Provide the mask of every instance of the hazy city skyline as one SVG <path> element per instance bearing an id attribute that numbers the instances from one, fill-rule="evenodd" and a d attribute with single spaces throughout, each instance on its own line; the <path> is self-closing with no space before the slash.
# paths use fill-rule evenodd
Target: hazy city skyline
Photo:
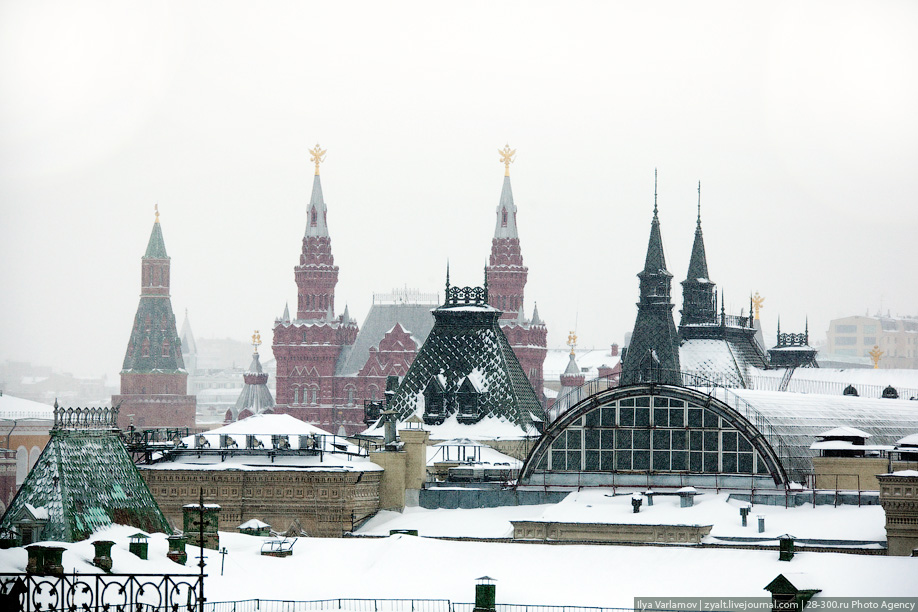
<path id="1" fill-rule="evenodd" d="M 340 268 L 335 304 L 362 323 L 374 294 L 405 287 L 442 296 L 447 259 L 454 284 L 480 285 L 490 248 L 503 173 L 497 150 L 507 144 L 519 152 L 510 168 L 524 262 L 528 267 L 526 317 L 537 302 L 553 348 L 562 346 L 575 326 L 582 346 L 599 347 L 622 341 L 632 327 L 653 207 L 654 169 L 659 171 L 658 201 L 668 268 L 673 275 L 676 322 L 695 226 L 698 180 L 709 273 L 725 296 L 728 313 L 747 311 L 751 292 L 763 294 L 766 343 L 773 343 L 777 317 L 787 331 L 802 331 L 808 317 L 813 342 L 822 342 L 829 319 L 887 309 L 894 315 L 918 315 L 918 287 L 911 278 L 918 251 L 918 174 L 918 40 L 913 35 L 918 6 L 907 2 L 816 2 L 737 6 L 732 3 L 466 3 L 453 7 L 423 3 L 272 3 L 269 7 L 233 2 L 123 4 L 0 3 L 0 202 L 2 206 L 0 359 L 30 361 L 83 375 L 115 375 L 121 366 L 140 292 L 140 266 L 158 202 L 166 247 L 172 259 L 172 303 L 179 327 L 187 308 L 196 336 L 247 340 L 257 328 L 270 355 L 271 327 L 288 302 L 295 311 L 294 266 L 298 260 L 313 176 L 308 150 L 318 142 L 328 152 L 321 173 L 335 262 Z"/>

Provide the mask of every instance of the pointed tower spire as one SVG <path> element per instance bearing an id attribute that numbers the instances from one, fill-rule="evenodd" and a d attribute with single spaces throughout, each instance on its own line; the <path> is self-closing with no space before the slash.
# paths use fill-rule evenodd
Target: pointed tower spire
<path id="1" fill-rule="evenodd" d="M 533 313 L 531 323 L 532 326 L 543 325 L 543 323 L 539 315 L 537 301 L 534 305 Z"/>
<path id="2" fill-rule="evenodd" d="M 644 268 L 638 275 L 640 282 L 640 298 L 637 316 L 630 345 L 624 357 L 621 384 L 625 385 L 643 382 L 657 382 L 677 385 L 681 384 L 680 366 L 678 349 L 679 342 L 672 316 L 673 305 L 670 296 L 672 274 L 666 269 L 661 236 L 656 197 L 656 170 L 654 211 Z"/>
<path id="3" fill-rule="evenodd" d="M 148 243 L 144 258 L 159 259 L 169 259 L 164 243 L 159 217 L 158 204 L 155 207 L 155 220 Z"/>
<path id="4" fill-rule="evenodd" d="M 654 211 L 644 268 L 642 274 L 649 277 L 664 276 L 668 278 L 673 277 L 666 269 L 665 258 L 660 230 L 660 224 L 658 215 L 657 196 L 657 174 L 655 168 L 654 201 Z M 665 298 L 669 299 L 669 281 L 667 281 Z"/>
<path id="5" fill-rule="evenodd" d="M 517 209 L 514 202 L 509 175 L 509 165 L 517 151 L 508 145 L 498 151 L 505 168 L 505 174 L 499 203 L 496 212 L 496 222 L 489 264 L 486 268 L 486 275 L 489 285 L 489 304 L 503 311 L 501 319 L 514 320 L 524 304 L 524 291 L 529 269 L 524 266 L 520 245 L 517 224 Z"/>
<path id="6" fill-rule="evenodd" d="M 323 161 L 326 151 L 317 146 L 309 151 L 316 168 L 311 196 L 307 211 L 307 222 L 302 244 L 302 248 L 299 265 L 294 269 L 298 293 L 297 320 L 316 320 L 334 317 L 334 293 L 338 278 L 338 268 L 334 263 L 327 223 L 327 210 L 324 200 L 319 172 L 319 164 Z"/>
<path id="7" fill-rule="evenodd" d="M 500 197 L 496 212 L 496 220 L 489 261 L 486 267 L 487 300 L 490 305 L 502 311 L 499 323 L 503 329 L 516 328 L 512 347 L 530 382 L 540 398 L 544 397 L 543 365 L 547 351 L 547 330 L 543 322 L 534 330 L 532 322 L 525 322 L 524 297 L 528 274 L 522 255 L 517 223 L 517 208 L 514 201 L 509 174 L 509 168 L 517 151 L 507 144 L 503 149 L 497 149 L 505 169 Z"/>
<path id="8" fill-rule="evenodd" d="M 285 308 L 282 316 L 282 320 L 285 324 L 290 322 L 289 305 L 290 304 L 286 303 L 285 302 Z"/>
<path id="9" fill-rule="evenodd" d="M 701 184 L 699 180 L 698 187 L 698 213 L 694 240 L 686 279 L 681 283 L 683 287 L 683 306 L 681 313 L 680 327 L 695 324 L 710 324 L 715 322 L 716 316 L 716 305 L 715 284 L 709 278 L 703 235 L 701 225 L 700 208 Z"/>

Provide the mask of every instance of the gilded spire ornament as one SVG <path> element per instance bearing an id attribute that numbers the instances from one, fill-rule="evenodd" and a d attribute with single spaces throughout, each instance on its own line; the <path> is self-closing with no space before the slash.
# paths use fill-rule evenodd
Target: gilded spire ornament
<path id="1" fill-rule="evenodd" d="M 252 336 L 252 343 L 254 347 L 254 353 L 258 354 L 258 346 L 262 343 L 259 330 L 255 330 L 254 334 Z"/>
<path id="2" fill-rule="evenodd" d="M 868 353 L 872 359 L 874 364 L 874 369 L 879 369 L 879 363 L 881 358 L 884 353 L 883 351 L 880 351 L 878 345 L 875 345 L 872 350 Z"/>
<path id="3" fill-rule="evenodd" d="M 575 348 L 577 341 L 577 337 L 576 333 L 572 329 L 569 333 L 567 344 L 572 348 L 570 354 L 573 355 L 575 354 Z"/>
<path id="4" fill-rule="evenodd" d="M 500 160 L 505 166 L 505 176 L 509 177 L 509 168 L 510 164 L 514 161 L 513 157 L 516 153 L 516 150 L 511 150 L 508 143 L 503 149 L 497 149 L 501 159 Z"/>
<path id="5" fill-rule="evenodd" d="M 759 314 L 764 302 L 764 298 L 757 291 L 752 298 L 753 307 L 754 307 L 755 320 L 759 320 L 760 318 Z"/>
<path id="6" fill-rule="evenodd" d="M 154 206 L 155 214 L 155 223 L 159 224 L 159 218 L 160 214 L 158 210 L 158 204 L 157 202 Z"/>
<path id="7" fill-rule="evenodd" d="M 319 176 L 320 172 L 319 168 L 321 163 L 324 161 L 324 157 L 326 153 L 326 150 L 321 149 L 320 145 L 317 143 L 314 148 L 309 150 L 310 156 L 310 161 L 315 162 L 315 175 Z"/>

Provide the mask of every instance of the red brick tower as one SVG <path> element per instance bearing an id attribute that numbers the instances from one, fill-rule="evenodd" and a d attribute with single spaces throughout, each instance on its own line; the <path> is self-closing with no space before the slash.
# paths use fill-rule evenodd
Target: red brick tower
<path id="1" fill-rule="evenodd" d="M 362 405 L 357 409 L 356 396 L 342 385 L 336 384 L 335 369 L 343 347 L 354 344 L 358 328 L 347 312 L 336 318 L 334 314 L 334 293 L 338 278 L 338 268 L 334 264 L 319 171 L 325 152 L 318 145 L 310 152 L 316 165 L 312 192 L 307 211 L 307 222 L 299 263 L 295 268 L 295 279 L 298 290 L 297 317 L 291 321 L 288 312 L 275 321 L 272 349 L 277 363 L 276 402 L 275 412 L 289 414 L 303 420 L 337 432 L 337 426 L 346 421 L 360 422 L 363 415 Z M 345 414 L 341 407 L 351 408 L 355 415 Z"/>
<path id="2" fill-rule="evenodd" d="M 516 151 L 506 147 L 498 152 L 506 168 L 501 195 L 497 210 L 497 216 L 489 263 L 486 269 L 489 300 L 490 305 L 503 311 L 500 320 L 501 327 L 539 398 L 544 402 L 544 388 L 543 365 L 547 352 L 547 329 L 535 306 L 531 321 L 524 318 L 524 291 L 529 271 L 523 262 L 516 220 L 517 209 L 513 200 L 509 174 L 509 166 Z"/>
<path id="3" fill-rule="evenodd" d="M 146 252 L 142 259 L 142 287 L 140 300 L 121 372 L 121 394 L 113 396 L 112 405 L 121 405 L 118 420 L 119 427 L 125 428 L 132 423 L 139 428 L 164 427 L 195 427 L 196 397 L 187 394 L 187 378 L 170 297 L 170 259 L 166 252 L 157 209 L 155 221 Z"/>

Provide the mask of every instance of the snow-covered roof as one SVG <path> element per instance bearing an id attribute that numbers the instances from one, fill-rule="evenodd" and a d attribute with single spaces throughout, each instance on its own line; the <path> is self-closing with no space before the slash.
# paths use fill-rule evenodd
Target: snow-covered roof
<path id="1" fill-rule="evenodd" d="M 799 368 L 794 371 L 786 390 L 791 392 L 841 394 L 848 385 L 853 385 L 861 397 L 880 397 L 884 388 L 890 385 L 897 389 L 901 398 L 906 399 L 918 395 L 918 370 L 901 369 L 843 368 Z M 786 369 L 768 370 L 753 368 L 749 371 L 750 386 L 759 389 L 777 390 L 785 374 Z"/>
<path id="2" fill-rule="evenodd" d="M 252 416 L 203 433 L 208 436 L 223 434 L 279 434 L 300 435 L 313 434 L 330 435 L 330 432 L 324 430 L 286 414 L 264 414 Z"/>
<path id="3" fill-rule="evenodd" d="M 918 433 L 914 433 L 906 436 L 900 439 L 895 443 L 900 446 L 918 446 Z"/>
<path id="4" fill-rule="evenodd" d="M 507 538 L 512 534 L 511 520 L 537 519 L 553 506 L 544 505 L 448 510 L 411 507 L 401 512 L 381 511 L 357 530 L 358 535 L 383 536 L 370 538 L 308 538 L 298 541 L 294 555 L 328 560 L 303 573 L 302 565 L 260 555 L 262 538 L 221 530 L 220 545 L 229 551 L 224 576 L 217 571 L 208 576 L 208 599 L 214 602 L 248 600 L 267 592 L 279 600 L 357 598 L 429 598 L 461 602 L 472 600 L 474 579 L 484 575 L 498 577 L 498 601 L 547 606 L 583 606 L 633 608 L 634 597 L 708 597 L 715 588 L 717 597 L 768 596 L 762 588 L 780 574 L 789 571 L 810 573 L 819 597 L 918 597 L 914 558 L 892 556 L 830 553 L 798 554 L 791 563 L 779 561 L 777 551 L 674 546 L 564 546 L 434 539 L 438 537 Z M 719 536 L 768 537 L 772 546 L 779 535 L 789 532 L 801 538 L 885 540 L 885 517 L 881 506 L 757 506 L 755 511 L 766 516 L 766 531 L 760 535 L 753 524 L 741 527 L 737 501 L 727 501 L 727 495 L 699 495 L 691 508 L 680 508 L 678 497 L 663 497 L 634 515 L 628 495 L 614 495 L 610 490 L 585 490 L 572 493 L 564 502 L 569 512 L 557 514 L 563 520 L 573 519 L 577 512 L 593 511 L 607 523 L 646 519 L 650 523 L 713 524 L 710 541 Z M 143 560 L 128 552 L 128 537 L 138 531 L 135 527 L 115 526 L 93 535 L 93 540 L 111 540 L 115 574 L 176 574 L 176 564 L 164 556 L 168 546 L 165 533 L 151 533 L 149 559 Z M 63 544 L 65 573 L 94 574 L 92 540 Z M 0 556 L 0 573 L 24 573 L 28 555 L 20 548 Z M 390 573 L 377 571 L 381 560 L 393 567 L 412 567 L 412 580 L 393 580 Z M 532 580 L 548 567 L 564 567 L 563 589 L 557 580 Z M 217 550 L 203 549 L 208 567 L 217 568 L 222 557 Z M 390 529 L 416 529 L 425 537 L 389 536 Z M 444 571 L 443 563 L 417 563 L 418 559 L 449 559 L 451 571 Z M 197 559 L 189 553 L 186 574 L 196 569 Z M 608 580 L 609 567 L 616 568 L 616 580 Z"/>
<path id="5" fill-rule="evenodd" d="M 470 424 L 459 423 L 455 414 L 446 418 L 442 424 L 436 425 L 424 425 L 424 429 L 430 432 L 431 440 L 447 440 L 461 438 L 490 441 L 503 440 L 523 440 L 538 436 L 538 432 L 533 429 L 529 435 L 513 423 L 503 418 L 495 416 L 486 416 L 476 423 Z M 369 436 L 382 436 L 384 428 L 381 424 L 374 424 L 362 433 Z"/>
<path id="6" fill-rule="evenodd" d="M 582 348 L 578 347 L 576 357 L 577 365 L 588 380 L 598 376 L 598 367 L 603 366 L 614 367 L 620 360 L 620 355 L 613 356 L 609 347 L 600 349 L 594 348 Z M 543 372 L 545 381 L 559 381 L 561 375 L 569 364 L 570 349 L 566 348 L 548 349 L 543 366 Z"/>
<path id="7" fill-rule="evenodd" d="M 718 388 L 714 390 L 714 396 L 730 405 L 755 424 L 778 454 L 791 479 L 798 480 L 805 474 L 812 473 L 811 459 L 818 452 L 810 446 L 820 433 L 844 423 L 846 427 L 855 426 L 869 435 L 875 445 L 891 445 L 904 436 L 918 431 L 918 402 L 913 401 L 837 395 L 808 394 L 744 389 L 726 390 Z"/>
<path id="8" fill-rule="evenodd" d="M 247 529 L 251 530 L 269 528 L 270 525 L 259 520 L 253 518 L 238 526 L 237 529 Z"/>
<path id="9" fill-rule="evenodd" d="M 137 466 L 141 470 L 189 470 L 212 471 L 237 470 L 242 471 L 285 471 L 294 470 L 301 471 L 305 469 L 313 471 L 379 471 L 383 469 L 365 457 L 355 457 L 333 453 L 325 453 L 321 455 L 281 455 L 274 457 L 273 461 L 266 455 L 241 455 L 221 457 L 219 454 L 203 455 L 199 458 L 194 454 L 180 454 L 169 461 Z"/>
<path id="10" fill-rule="evenodd" d="M 699 338 L 684 340 L 679 349 L 680 367 L 682 371 L 701 376 L 712 381 L 732 387 L 740 387 L 745 386 L 746 375 L 749 370 L 764 363 L 761 355 L 755 350 L 753 337 L 742 337 L 738 335 L 727 339 Z"/>
<path id="11" fill-rule="evenodd" d="M 427 465 L 432 465 L 437 462 L 456 460 L 456 447 L 466 447 L 465 457 L 477 457 L 477 465 L 496 465 L 500 464 L 512 468 L 519 469 L 522 465 L 521 461 L 478 442 L 467 438 L 442 441 L 427 448 Z"/>
<path id="12" fill-rule="evenodd" d="M 815 450 L 842 450 L 865 451 L 887 451 L 895 449 L 892 445 L 858 445 L 846 440 L 822 440 L 814 442 L 810 445 L 810 449 Z"/>
<path id="13" fill-rule="evenodd" d="M 25 399 L 12 396 L 5 393 L 0 396 L 0 419 L 6 419 L 10 420 L 21 419 L 25 419 L 46 420 L 53 421 L 53 406 Z"/>
<path id="14" fill-rule="evenodd" d="M 872 436 L 870 434 L 854 427 L 842 426 L 828 430 L 817 435 L 824 438 L 835 437 L 853 437 L 868 438 Z"/>

